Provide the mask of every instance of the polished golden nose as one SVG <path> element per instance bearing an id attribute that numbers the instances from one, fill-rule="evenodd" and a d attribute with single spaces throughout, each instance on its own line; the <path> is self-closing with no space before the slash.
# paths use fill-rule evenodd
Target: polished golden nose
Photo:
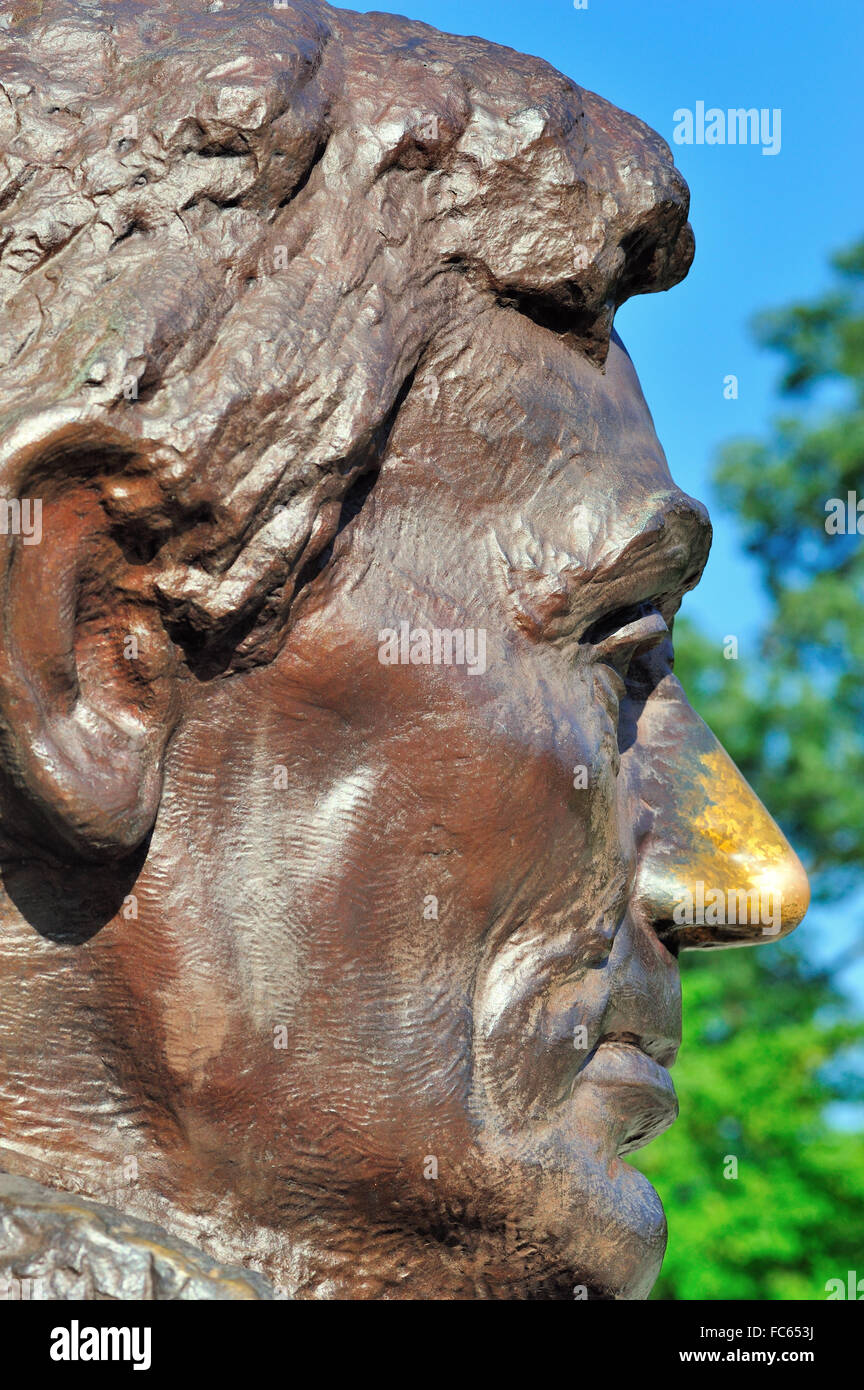
<path id="1" fill-rule="evenodd" d="M 683 949 L 754 944 L 778 939 L 794 930 L 806 913 L 810 897 L 807 875 L 793 848 L 717 739 L 686 702 L 682 693 L 661 701 L 649 717 L 650 771 L 640 791 L 653 813 L 653 825 L 637 875 L 636 898 L 665 940 Z"/>

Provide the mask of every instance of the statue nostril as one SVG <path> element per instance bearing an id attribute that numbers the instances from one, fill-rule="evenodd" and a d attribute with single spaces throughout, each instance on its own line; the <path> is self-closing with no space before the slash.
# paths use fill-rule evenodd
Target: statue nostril
<path id="1" fill-rule="evenodd" d="M 703 845 L 691 845 L 692 852 L 658 866 L 649 852 L 639 871 L 637 891 L 630 908 L 651 924 L 654 934 L 665 949 L 675 956 L 682 950 L 763 943 L 787 935 L 797 927 L 807 911 L 810 896 L 808 878 L 797 856 L 787 844 L 785 853 L 769 863 L 740 854 L 706 856 Z M 675 848 L 685 851 L 689 847 L 679 843 Z"/>
<path id="2" fill-rule="evenodd" d="M 677 958 L 680 950 L 680 930 L 670 918 L 664 918 L 654 922 L 653 927 L 654 932 L 659 941 L 672 956 Z"/>

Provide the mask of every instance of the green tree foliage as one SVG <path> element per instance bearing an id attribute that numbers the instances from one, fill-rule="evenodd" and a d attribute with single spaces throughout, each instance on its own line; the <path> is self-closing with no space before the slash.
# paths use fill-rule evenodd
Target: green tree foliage
<path id="1" fill-rule="evenodd" d="M 836 286 L 819 299 L 761 316 L 756 337 L 782 357 L 781 395 L 798 410 L 775 420 L 768 439 L 738 441 L 723 449 L 716 476 L 722 502 L 743 525 L 746 546 L 758 561 L 771 607 L 758 652 L 734 662 L 686 621 L 676 624 L 677 670 L 690 697 L 799 849 L 813 876 L 816 897 L 859 911 L 864 876 L 864 544 L 859 536 L 826 531 L 828 499 L 864 498 L 864 245 L 863 241 L 832 261 Z M 864 1035 L 831 971 L 812 968 L 794 939 L 752 950 L 684 954 L 684 1043 L 675 1078 L 683 1113 L 672 1130 L 635 1158 L 663 1197 L 671 1229 L 667 1257 L 654 1296 L 666 1299 L 823 1299 L 826 1281 L 854 1269 L 864 1277 L 864 1133 L 832 1128 L 825 1114 L 831 1101 L 861 1102 L 864 1089 L 851 1049 Z"/>

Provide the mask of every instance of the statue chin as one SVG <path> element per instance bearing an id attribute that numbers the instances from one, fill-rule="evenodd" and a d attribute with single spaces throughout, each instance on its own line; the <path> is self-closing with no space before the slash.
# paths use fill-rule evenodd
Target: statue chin
<path id="1" fill-rule="evenodd" d="M 537 1299 L 647 1299 L 660 1270 L 666 1246 L 667 1226 L 660 1198 L 644 1175 L 622 1159 L 606 1155 L 597 1146 L 565 1126 L 551 1126 L 540 1132 L 503 1145 L 500 1134 L 482 1151 L 486 1171 L 478 1177 L 478 1194 L 471 1203 L 474 1209 L 485 1214 L 488 1231 L 500 1233 L 489 1256 L 483 1285 L 486 1297 Z"/>

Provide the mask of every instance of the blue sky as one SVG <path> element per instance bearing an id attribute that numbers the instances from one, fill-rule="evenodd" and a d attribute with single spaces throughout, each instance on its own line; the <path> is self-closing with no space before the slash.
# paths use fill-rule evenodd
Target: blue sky
<path id="1" fill-rule="evenodd" d="M 690 184 L 697 254 L 688 279 L 669 293 L 635 298 L 621 308 L 616 322 L 638 370 L 676 481 L 708 504 L 715 524 L 714 548 L 702 583 L 684 607 L 711 635 L 737 634 L 742 661 L 752 649 L 763 608 L 756 568 L 743 553 L 733 519 L 718 512 L 709 477 L 719 444 L 737 434 L 761 434 L 776 407 L 777 360 L 752 345 L 747 326 L 755 311 L 818 292 L 828 283 L 827 256 L 864 232 L 860 99 L 864 45 L 864 7 L 859 0 L 728 0 L 714 4 L 682 0 L 590 0 L 587 10 L 574 9 L 573 0 L 403 0 L 374 8 L 405 14 L 450 32 L 474 34 L 544 58 L 578 82 L 648 122 L 672 144 L 676 108 L 781 108 L 780 153 L 764 156 L 758 146 L 674 145 L 676 160 Z M 739 377 L 739 399 L 723 399 L 724 375 Z"/>

